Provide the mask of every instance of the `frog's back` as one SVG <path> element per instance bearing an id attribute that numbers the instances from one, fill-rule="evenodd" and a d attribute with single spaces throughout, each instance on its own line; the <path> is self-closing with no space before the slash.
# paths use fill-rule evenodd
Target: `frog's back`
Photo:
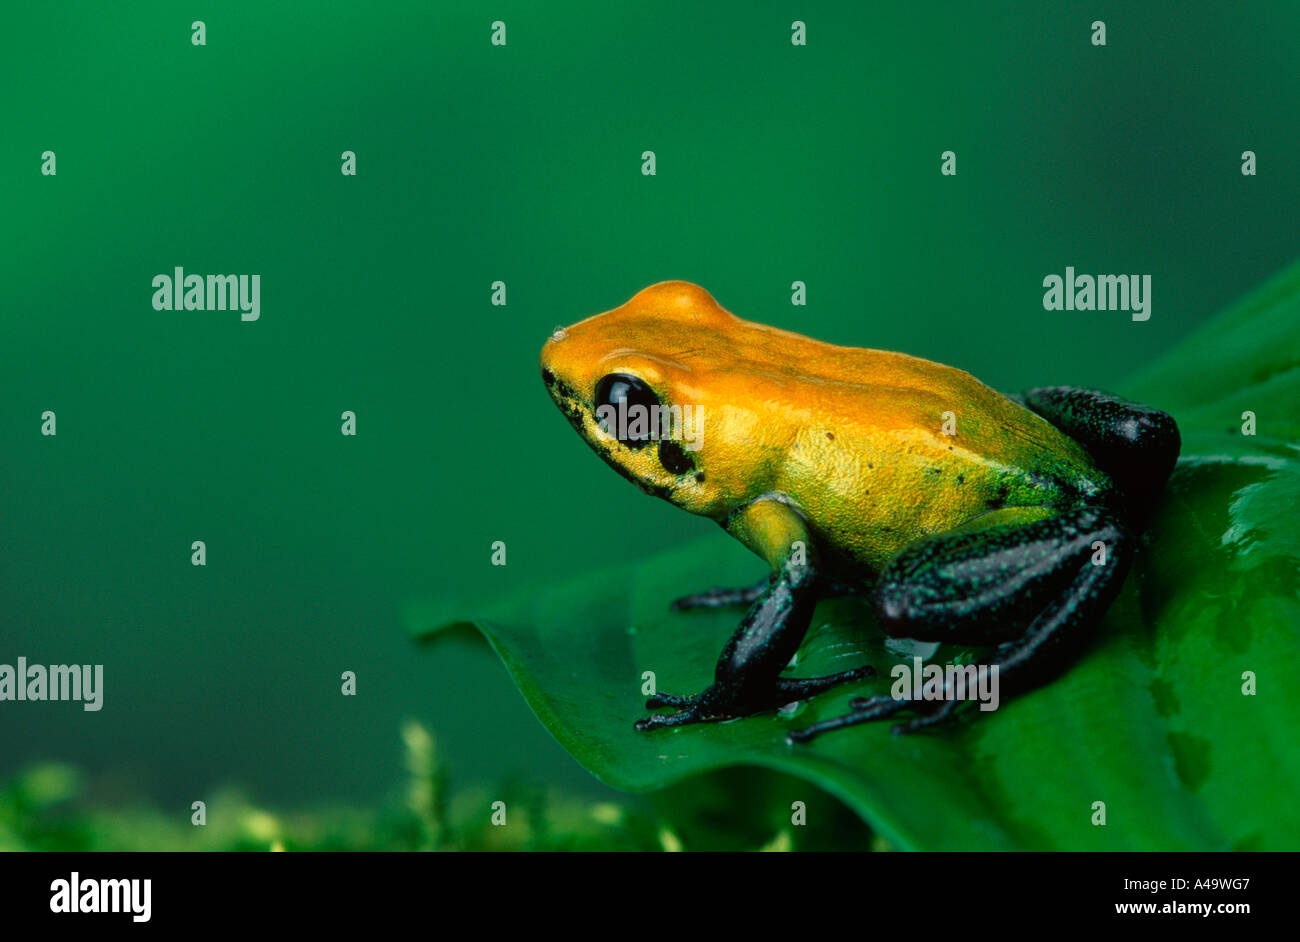
<path id="1" fill-rule="evenodd" d="M 663 365 L 678 368 L 677 387 L 700 400 L 721 394 L 733 402 L 807 414 L 824 424 L 837 426 L 852 436 L 888 433 L 940 432 L 945 413 L 952 413 L 956 435 L 966 453 L 1012 464 L 1037 451 L 1049 452 L 1084 471 L 1095 470 L 1081 447 L 1040 417 L 961 370 L 907 354 L 826 343 L 799 334 L 742 319 L 722 308 L 703 287 L 680 281 L 661 283 L 642 290 L 620 309 L 597 316 L 620 318 L 621 353 L 642 350 Z M 956 443 L 947 440 L 940 451 Z"/>
<path id="2" fill-rule="evenodd" d="M 1096 496 L 1110 486 L 1081 446 L 1040 417 L 961 370 L 901 353 L 835 345 L 739 318 L 719 306 L 706 290 L 686 282 L 664 282 L 642 290 L 625 304 L 565 329 L 564 354 L 574 384 L 585 389 L 612 370 L 633 371 L 674 405 L 693 405 L 704 418 L 700 469 L 687 483 L 664 494 L 680 506 L 723 522 L 743 505 L 774 493 L 800 507 L 821 542 L 850 566 L 877 568 L 913 539 L 956 527 L 990 510 L 1008 507 L 1056 509 Z"/>
<path id="3" fill-rule="evenodd" d="M 1054 508 L 1092 497 L 1109 485 L 1079 445 L 1040 417 L 961 370 L 902 353 L 835 345 L 742 319 L 722 309 L 704 289 L 684 282 L 668 282 L 645 289 L 617 312 L 624 346 L 619 352 L 654 351 L 655 364 L 676 374 L 675 387 L 685 401 L 703 405 L 711 423 L 706 429 L 705 455 L 710 474 L 727 475 L 726 491 L 752 499 L 773 490 L 796 502 L 829 545 L 844 549 L 852 561 L 876 568 L 913 539 L 957 526 L 989 510 L 1015 506 Z"/>

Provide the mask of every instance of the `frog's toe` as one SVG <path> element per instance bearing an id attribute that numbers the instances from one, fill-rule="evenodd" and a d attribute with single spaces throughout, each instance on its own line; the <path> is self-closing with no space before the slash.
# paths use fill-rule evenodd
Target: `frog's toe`
<path id="1" fill-rule="evenodd" d="M 869 697 L 855 697 L 850 699 L 849 706 L 855 716 L 863 720 L 882 718 L 891 715 L 900 710 L 914 705 L 914 701 L 903 699 L 896 699 L 890 695 L 880 694 Z"/>
<path id="2" fill-rule="evenodd" d="M 645 705 L 648 710 L 665 707 L 678 711 L 670 714 L 656 714 L 636 722 L 635 728 L 641 731 L 699 723 L 719 722 L 736 719 L 774 710 L 792 698 L 787 697 L 776 703 L 757 709 L 742 706 L 726 691 L 715 684 L 698 694 L 690 696 L 677 696 L 669 694 L 657 694 L 648 698 Z"/>
<path id="3" fill-rule="evenodd" d="M 689 721 L 686 714 L 682 713 L 675 714 L 658 714 L 638 720 L 634 723 L 634 729 L 644 732 L 656 729 L 673 727 L 682 725 Z"/>
<path id="4" fill-rule="evenodd" d="M 770 585 L 770 576 L 765 575 L 760 581 L 750 586 L 736 588 L 730 587 L 717 587 L 678 598 L 671 602 L 670 607 L 673 611 L 687 611 L 697 609 L 709 609 L 739 606 L 749 606 L 759 599 Z"/>
<path id="5" fill-rule="evenodd" d="M 787 742 L 792 744 L 808 742 L 820 735 L 831 731 L 881 719 L 901 710 L 915 705 L 914 701 L 903 699 L 895 699 L 889 695 L 881 694 L 866 698 L 856 696 L 850 700 L 850 713 L 819 722 L 800 730 L 792 730 L 787 733 Z"/>
<path id="6" fill-rule="evenodd" d="M 770 695 L 768 709 L 777 709 L 789 703 L 815 696 L 825 691 L 843 684 L 876 677 L 876 671 L 871 665 L 864 666 L 821 677 L 811 678 L 778 678 Z"/>
<path id="7" fill-rule="evenodd" d="M 727 717 L 703 711 L 696 706 L 689 706 L 674 714 L 657 714 L 635 721 L 634 728 L 638 731 L 648 731 L 663 728 L 677 727 L 689 724 L 715 721 Z"/>
<path id="8" fill-rule="evenodd" d="M 681 708 L 690 705 L 697 697 L 666 694 L 657 694 L 647 698 L 645 705 L 646 709 L 653 710 L 665 707 Z"/>
<path id="9" fill-rule="evenodd" d="M 939 725 L 953 720 L 959 707 L 963 701 L 955 700 L 942 701 L 937 708 L 925 712 L 893 727 L 891 731 L 894 735 L 905 735 L 927 727 Z"/>
<path id="10" fill-rule="evenodd" d="M 663 708 L 673 709 L 678 712 L 667 714 L 655 714 L 637 721 L 634 725 L 638 731 L 643 731 L 685 725 L 690 723 L 707 722 L 720 718 L 716 710 L 711 708 L 711 701 L 704 693 L 687 696 L 659 693 L 647 698 L 645 703 L 646 709 L 652 711 Z"/>

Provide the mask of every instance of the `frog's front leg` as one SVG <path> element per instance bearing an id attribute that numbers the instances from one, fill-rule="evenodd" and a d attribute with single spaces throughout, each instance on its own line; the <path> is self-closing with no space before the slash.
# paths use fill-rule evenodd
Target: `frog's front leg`
<path id="1" fill-rule="evenodd" d="M 640 730 L 730 719 L 774 711 L 787 704 L 811 696 L 842 683 L 874 676 L 873 668 L 866 666 L 822 677 L 802 679 L 780 677 L 805 636 L 818 600 L 817 580 L 810 564 L 787 561 L 764 593 L 748 611 L 724 649 L 716 667 L 714 683 L 695 696 L 658 695 L 647 699 L 646 708 L 676 707 L 677 713 L 655 715 L 634 724 Z"/>
<path id="2" fill-rule="evenodd" d="M 738 588 L 716 587 L 675 599 L 670 606 L 673 611 L 682 611 L 703 608 L 715 608 L 752 605 L 769 589 L 772 581 L 770 576 L 765 576 L 755 584 Z"/>
<path id="3" fill-rule="evenodd" d="M 670 606 L 673 611 L 686 611 L 698 609 L 710 609 L 753 605 L 769 588 L 773 579 L 769 574 L 751 586 L 735 587 L 716 587 L 674 599 Z M 867 582 L 851 582 L 838 580 L 822 579 L 819 584 L 819 593 L 822 598 L 864 595 L 871 589 Z"/>
<path id="4" fill-rule="evenodd" d="M 656 715 L 636 722 L 636 729 L 643 730 L 744 717 L 776 710 L 791 702 L 810 697 L 839 684 L 875 675 L 870 665 L 817 678 L 781 678 L 807 632 L 822 589 L 807 546 L 807 534 L 800 517 L 789 505 L 766 499 L 741 510 L 727 528 L 771 562 L 776 573 L 747 612 L 716 663 L 714 682 L 699 694 L 687 697 L 660 694 L 647 700 L 646 708 L 676 707 L 677 713 Z"/>

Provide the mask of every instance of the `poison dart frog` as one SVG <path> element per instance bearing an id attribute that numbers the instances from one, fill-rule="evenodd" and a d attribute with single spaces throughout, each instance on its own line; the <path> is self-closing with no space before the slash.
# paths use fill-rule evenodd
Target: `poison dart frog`
<path id="1" fill-rule="evenodd" d="M 641 490 L 715 521 L 767 563 L 771 573 L 754 587 L 714 589 L 676 600 L 674 608 L 749 606 L 718 660 L 712 684 L 694 696 L 651 696 L 646 710 L 670 710 L 637 721 L 641 731 L 766 713 L 875 672 L 868 665 L 812 679 L 783 676 L 808 630 L 817 600 L 834 595 L 867 594 L 886 636 L 991 648 L 977 663 L 998 667 L 1003 699 L 1058 677 L 1078 656 L 1123 582 L 1133 558 L 1144 512 L 1154 504 L 1177 460 L 1181 438 L 1171 415 L 1103 392 L 1067 386 L 1034 388 L 1019 396 L 1001 394 L 959 369 L 896 352 L 838 346 L 738 318 L 696 284 L 672 280 L 646 287 L 621 306 L 555 331 L 541 351 L 541 376 L 556 405 L 598 455 Z M 787 734 L 791 742 L 910 710 L 894 732 L 907 732 L 951 720 L 962 700 L 901 699 L 884 694 L 851 700 L 848 713 Z"/>

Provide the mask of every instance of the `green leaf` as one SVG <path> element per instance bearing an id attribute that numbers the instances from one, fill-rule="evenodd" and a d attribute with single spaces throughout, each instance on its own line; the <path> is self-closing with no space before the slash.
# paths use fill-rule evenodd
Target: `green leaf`
<path id="1" fill-rule="evenodd" d="M 1294 670 L 1300 650 L 1300 482 L 1295 441 L 1300 430 L 1300 266 L 1295 266 L 1204 328 L 1123 392 L 1173 412 L 1183 431 L 1184 449 L 1141 554 L 1089 653 L 1059 681 L 956 726 L 905 737 L 891 736 L 888 722 L 863 725 L 794 748 L 785 744 L 785 732 L 846 711 L 849 697 L 888 690 L 890 667 L 911 657 L 909 650 L 887 647 L 863 601 L 833 600 L 820 606 L 792 674 L 815 675 L 870 662 L 878 679 L 835 690 L 798 706 L 798 713 L 639 734 L 631 726 L 643 714 L 642 672 L 653 671 L 659 691 L 694 694 L 710 681 L 715 660 L 738 617 L 737 611 L 671 613 L 670 599 L 708 586 L 750 584 L 762 565 L 722 533 L 643 562 L 591 573 L 483 608 L 475 623 L 501 658 L 540 721 L 591 773 L 616 788 L 639 793 L 728 766 L 764 766 L 802 777 L 841 798 L 892 845 L 904 849 L 1293 849 L 1300 845 L 1299 687 Z M 1241 435 L 1244 411 L 1257 414 L 1258 435 Z M 1105 803 L 1105 827 L 1093 824 L 1095 802 Z M 1242 693 L 1248 671 L 1255 677 L 1255 695 Z"/>

